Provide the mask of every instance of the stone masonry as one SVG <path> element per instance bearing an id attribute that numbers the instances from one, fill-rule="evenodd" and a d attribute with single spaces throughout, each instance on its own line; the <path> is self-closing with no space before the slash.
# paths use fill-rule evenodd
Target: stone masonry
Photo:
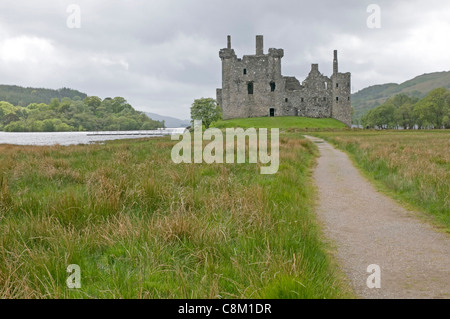
<path id="1" fill-rule="evenodd" d="M 351 122 L 351 73 L 338 73 L 337 50 L 334 51 L 333 70 L 331 77 L 325 76 L 319 72 L 318 64 L 312 64 L 310 73 L 302 83 L 294 77 L 282 76 L 281 71 L 281 60 L 284 55 L 283 49 L 270 48 L 267 54 L 264 54 L 263 45 L 263 36 L 259 35 L 256 38 L 256 55 L 244 55 L 243 58 L 237 58 L 235 51 L 231 47 L 231 39 L 229 35 L 227 48 L 221 49 L 219 55 L 222 61 L 222 89 L 217 89 L 217 103 L 222 109 L 224 119 L 273 116 L 300 116 L 318 118 L 334 118 L 350 126 Z"/>

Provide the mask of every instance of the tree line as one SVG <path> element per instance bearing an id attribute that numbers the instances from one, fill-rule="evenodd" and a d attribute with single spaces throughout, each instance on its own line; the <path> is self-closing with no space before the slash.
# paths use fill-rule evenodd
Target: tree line
<path id="1" fill-rule="evenodd" d="M 24 107 L 32 103 L 42 103 L 49 104 L 53 98 L 63 99 L 63 98 L 67 97 L 71 99 L 83 99 L 87 97 L 87 94 L 80 92 L 80 91 L 64 87 L 56 90 L 53 89 L 24 87 L 13 85 L 0 85 L 0 101 L 6 101 L 12 104 Z"/>
<path id="2" fill-rule="evenodd" d="M 68 131 L 100 131 L 109 130 L 113 131 L 122 130 L 150 130 L 160 128 L 165 125 L 161 122 L 152 120 L 142 112 L 136 110 L 122 97 L 109 98 L 101 99 L 96 96 L 88 96 L 83 99 L 77 96 L 72 99 L 67 97 L 61 99 L 53 98 L 48 104 L 42 103 L 31 103 L 24 107 L 19 105 L 14 105 L 9 102 L 0 101 L 0 130 L 11 132 L 45 132 Z"/>
<path id="3" fill-rule="evenodd" d="M 399 94 L 386 101 L 385 103 L 371 110 L 361 118 L 361 124 L 367 128 L 393 129 L 397 129 L 401 128 L 406 129 L 450 129 L 450 90 L 443 88 L 438 88 L 429 92 L 426 96 L 421 99 L 414 97 L 410 97 L 405 94 Z"/>

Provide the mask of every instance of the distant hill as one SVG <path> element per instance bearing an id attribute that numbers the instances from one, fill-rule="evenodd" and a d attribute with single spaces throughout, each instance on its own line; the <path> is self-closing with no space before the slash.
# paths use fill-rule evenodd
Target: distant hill
<path id="1" fill-rule="evenodd" d="M 32 103 L 42 103 L 49 104 L 53 98 L 61 99 L 65 97 L 69 98 L 73 100 L 78 98 L 82 100 L 88 95 L 79 91 L 67 88 L 62 88 L 56 90 L 52 89 L 24 87 L 13 85 L 0 85 L 0 101 L 5 101 L 10 103 L 14 105 L 18 105 L 24 107 Z"/>
<path id="2" fill-rule="evenodd" d="M 171 128 L 183 127 L 187 127 L 191 125 L 189 120 L 183 120 L 171 117 L 170 117 L 148 112 L 144 112 L 147 116 L 154 120 L 159 121 L 164 121 L 166 127 Z"/>
<path id="3" fill-rule="evenodd" d="M 418 76 L 413 79 L 400 84 L 392 83 L 371 86 L 352 94 L 352 105 L 355 111 L 353 119 L 359 119 L 370 110 L 380 105 L 390 98 L 398 94 L 403 93 L 411 97 L 416 97 L 421 98 L 427 95 L 431 90 L 442 87 L 445 88 L 450 89 L 450 71 L 445 72 L 437 72 Z"/>

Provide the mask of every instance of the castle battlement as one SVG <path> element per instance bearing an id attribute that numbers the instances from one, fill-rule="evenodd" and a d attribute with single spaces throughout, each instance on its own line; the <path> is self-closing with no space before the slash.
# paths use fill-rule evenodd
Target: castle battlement
<path id="1" fill-rule="evenodd" d="M 263 42 L 263 36 L 259 35 L 256 38 L 256 51 L 254 55 L 245 55 L 241 58 L 238 58 L 231 46 L 231 35 L 227 39 L 227 48 L 221 49 L 219 55 L 222 61 L 222 88 L 217 90 L 217 101 L 222 110 L 224 119 L 273 116 L 301 116 L 319 118 L 334 118 L 341 121 L 350 126 L 351 122 L 351 73 L 338 73 L 338 61 L 337 50 L 334 51 L 332 76 L 328 77 L 319 72 L 319 64 L 312 64 L 310 73 L 302 83 L 293 76 L 282 76 L 281 71 L 281 60 L 285 54 L 283 49 L 270 48 L 267 54 L 264 53 Z"/>

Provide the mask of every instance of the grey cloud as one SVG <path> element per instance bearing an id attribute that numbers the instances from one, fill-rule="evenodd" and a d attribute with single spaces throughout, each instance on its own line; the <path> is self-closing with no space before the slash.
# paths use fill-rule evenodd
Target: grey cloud
<path id="1" fill-rule="evenodd" d="M 31 61 L 27 55 L 22 62 L 7 60 L 4 53 L 0 52 L 0 82 L 28 86 L 51 87 L 69 86 L 102 97 L 122 95 L 138 109 L 184 118 L 189 117 L 189 107 L 194 99 L 204 96 L 214 97 L 216 88 L 221 86 L 219 49 L 226 46 L 226 35 L 232 35 L 232 44 L 238 55 L 253 54 L 256 34 L 264 34 L 265 50 L 271 47 L 284 48 L 283 74 L 297 76 L 301 81 L 308 74 L 311 63 L 319 63 L 321 73 L 331 73 L 332 50 L 338 48 L 341 70 L 353 72 L 353 90 L 388 81 L 401 82 L 421 73 L 448 70 L 450 65 L 441 55 L 449 49 L 448 44 L 438 40 L 438 36 L 448 34 L 450 5 L 443 1 L 434 0 L 396 1 L 336 0 L 318 1 L 256 1 L 166 0 L 152 1 L 60 0 L 17 1 L 2 0 L 0 10 L 0 49 L 9 40 L 27 36 L 28 44 L 40 61 Z M 382 8 L 382 28 L 375 30 L 366 28 L 367 6 L 375 1 Z M 82 29 L 70 29 L 66 27 L 67 6 L 73 3 L 80 4 L 82 16 Z M 426 45 L 431 52 L 418 48 Z M 36 44 L 31 39 L 44 39 Z M 434 37 L 427 36 L 427 32 L 435 33 Z"/>

